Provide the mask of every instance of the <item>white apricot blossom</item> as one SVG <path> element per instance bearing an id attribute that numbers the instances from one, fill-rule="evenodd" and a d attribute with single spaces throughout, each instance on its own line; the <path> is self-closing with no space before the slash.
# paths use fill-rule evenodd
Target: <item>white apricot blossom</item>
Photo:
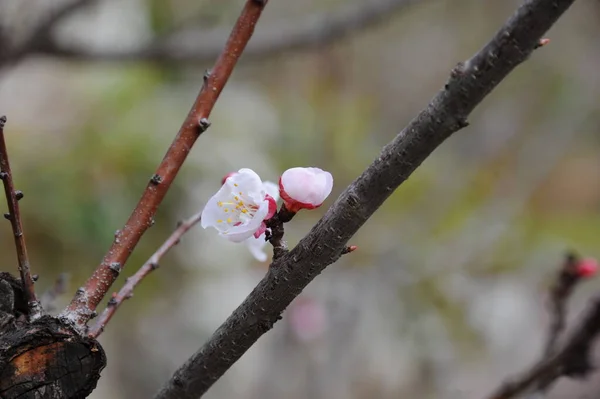
<path id="1" fill-rule="evenodd" d="M 231 174 L 224 179 L 224 183 L 220 190 L 208 201 L 201 215 L 201 224 L 202 228 L 212 227 L 216 229 L 220 235 L 234 242 L 242 242 L 253 236 L 257 237 L 264 233 L 266 228 L 264 221 L 273 216 L 277 208 L 276 201 L 267 193 L 259 176 L 252 169 L 244 168 L 235 173 Z"/>
<path id="2" fill-rule="evenodd" d="M 301 209 L 314 209 L 320 206 L 332 191 L 333 183 L 333 178 L 330 173 L 314 167 L 297 167 L 286 170 L 279 179 L 279 184 L 280 194 L 287 209 L 293 212 L 297 212 Z"/>
<path id="3" fill-rule="evenodd" d="M 252 237 L 247 238 L 244 242 L 250 252 L 254 257 L 254 258 L 260 262 L 265 262 L 268 258 L 267 253 L 263 250 L 267 244 L 266 237 L 264 232 L 257 237 L 252 236 Z M 269 196 L 274 199 L 276 203 L 279 199 L 279 189 L 278 185 L 272 182 L 266 181 L 263 183 L 263 187 L 267 194 Z M 226 176 L 229 177 L 230 175 Z"/>

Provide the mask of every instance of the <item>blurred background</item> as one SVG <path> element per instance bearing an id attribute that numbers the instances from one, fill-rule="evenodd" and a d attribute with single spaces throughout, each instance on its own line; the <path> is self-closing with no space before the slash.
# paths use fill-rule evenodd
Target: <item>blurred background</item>
<path id="1" fill-rule="evenodd" d="M 205 398 L 445 398 L 479 398 L 536 358 L 544 339 L 548 318 L 544 308 L 546 290 L 567 249 L 598 258 L 600 223 L 600 2 L 577 2 L 547 35 L 552 40 L 507 78 L 471 115 L 470 126 L 447 140 L 385 204 L 349 243 L 360 249 L 326 269 L 285 312 L 283 318 L 209 392 Z M 181 124 L 201 86 L 203 72 L 212 65 L 244 3 L 240 0 L 73 0 L 66 1 L 6 0 L 0 2 L 0 112 L 8 117 L 6 135 L 17 187 L 26 193 L 21 205 L 31 259 L 40 292 L 53 285 L 59 273 L 70 273 L 70 287 L 58 303 L 60 309 L 95 268 L 130 213 Z M 333 172 L 334 192 L 323 208 L 299 214 L 285 231 L 290 246 L 305 235 L 336 197 L 443 86 L 452 67 L 482 47 L 517 7 L 520 1 L 442 0 L 305 1 L 277 0 L 268 4 L 251 43 L 211 115 L 212 126 L 198 141 L 149 230 L 132 256 L 115 289 L 144 262 L 173 229 L 177 221 L 200 210 L 228 172 L 247 166 L 273 182 L 289 166 L 316 166 Z M 109 361 L 92 399 L 149 398 L 184 360 L 199 348 L 264 275 L 268 263 L 256 262 L 244 245 L 235 245 L 197 226 L 162 262 L 163 267 L 146 279 L 117 314 L 100 339 Z M 599 390 L 600 379 L 583 382 L 561 381 L 552 392 L 551 398 L 583 398 Z M 9 223 L 0 228 L 0 264 L 3 271 L 17 272 Z M 575 317 L 600 284 L 594 280 L 582 286 L 573 299 L 571 317 Z"/>

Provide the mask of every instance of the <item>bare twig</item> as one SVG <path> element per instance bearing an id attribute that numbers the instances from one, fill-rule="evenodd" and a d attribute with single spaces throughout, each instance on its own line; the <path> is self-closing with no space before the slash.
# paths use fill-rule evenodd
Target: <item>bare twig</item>
<path id="1" fill-rule="evenodd" d="M 78 289 L 77 293 L 67 309 L 62 312 L 60 316 L 82 330 L 84 326 L 94 313 L 97 306 L 109 290 L 145 231 L 151 226 L 156 212 L 196 140 L 210 125 L 208 118 L 233 69 L 252 35 L 256 24 L 267 2 L 266 0 L 247 0 L 226 44 L 212 71 L 206 75 L 204 84 L 192 108 L 154 175 L 150 180 L 140 200 L 122 230 L 115 234 L 115 240 L 98 267 L 82 288 Z"/>
<path id="2" fill-rule="evenodd" d="M 581 276 L 577 271 L 577 265 L 579 260 L 575 254 L 568 254 L 565 258 L 564 264 L 560 269 L 550 290 L 549 307 L 549 311 L 551 319 L 549 326 L 549 332 L 544 351 L 544 356 L 548 357 L 555 352 L 558 341 L 566 326 L 566 309 L 568 301 L 577 285 L 581 280 Z"/>
<path id="3" fill-rule="evenodd" d="M 589 306 L 576 327 L 568 336 L 555 353 L 549 356 L 545 356 L 532 367 L 517 377 L 504 383 L 496 389 L 494 393 L 487 398 L 491 399 L 510 399 L 532 390 L 545 390 L 559 378 L 563 376 L 582 378 L 588 375 L 592 368 L 589 357 L 591 345 L 600 333 L 600 296 L 596 296 L 590 300 Z"/>
<path id="4" fill-rule="evenodd" d="M 34 282 L 31 275 L 30 266 L 22 225 L 18 202 L 23 196 L 23 192 L 15 190 L 9 162 L 7 149 L 4 136 L 4 127 L 7 119 L 3 115 L 0 119 L 0 179 L 3 181 L 9 212 L 4 215 L 10 222 L 12 227 L 15 242 L 18 261 L 18 266 L 25 298 L 27 302 L 29 310 L 29 319 L 34 320 L 41 316 L 42 309 L 36 295 L 34 287 Z"/>
<path id="5" fill-rule="evenodd" d="M 286 24 L 261 29 L 248 47 L 244 54 L 246 58 L 262 58 L 284 52 L 311 48 L 326 45 L 340 40 L 377 25 L 390 18 L 408 6 L 418 2 L 418 0 L 371 0 L 355 2 L 329 13 L 315 15 L 295 25 Z M 110 61 L 206 62 L 215 58 L 220 52 L 224 38 L 228 32 L 222 29 L 208 30 L 184 31 L 157 39 L 149 46 L 133 51 L 91 51 L 87 48 L 76 48 L 52 41 L 46 43 L 39 51 L 49 55 L 79 60 Z"/>
<path id="6" fill-rule="evenodd" d="M 290 222 L 295 215 L 295 212 L 290 212 L 283 204 L 278 212 L 266 222 L 268 229 L 265 238 L 273 245 L 273 260 L 285 254 L 289 251 L 288 250 L 286 241 L 283 239 L 284 235 L 284 223 Z"/>
<path id="7" fill-rule="evenodd" d="M 514 398 L 523 393 L 545 393 L 554 382 L 562 376 L 583 377 L 592 369 L 589 361 L 589 349 L 592 342 L 600 332 L 600 326 L 595 326 L 600 320 L 600 296 L 592 300 L 590 308 L 577 327 L 561 347 L 559 343 L 566 326 L 567 308 L 568 301 L 576 287 L 587 275 L 581 271 L 582 260 L 576 255 L 569 253 L 560 269 L 550 290 L 550 297 L 549 310 L 551 318 L 548 338 L 540 359 L 530 368 L 511 380 L 501 384 L 490 397 L 490 399 L 507 399 Z"/>
<path id="8" fill-rule="evenodd" d="M 340 257 L 348 241 L 381 205 L 446 138 L 467 125 L 467 118 L 474 108 L 518 65 L 527 59 L 542 36 L 575 0 L 529 0 L 523 4 L 496 34 L 488 44 L 470 59 L 454 68 L 446 85 L 417 117 L 385 147 L 377 158 L 340 196 L 325 215 L 299 243 L 296 247 L 273 262 L 267 274 L 244 301 L 218 329 L 209 340 L 178 369 L 154 399 L 192 399 L 202 395 L 266 332 L 271 329 L 284 310 L 309 282 Z"/>
<path id="9" fill-rule="evenodd" d="M 172 248 L 179 243 L 182 236 L 201 220 L 201 211 L 188 219 L 180 223 L 177 228 L 160 247 L 135 274 L 127 279 L 125 284 L 118 293 L 115 293 L 109 301 L 107 307 L 99 317 L 95 325 L 88 331 L 88 336 L 92 338 L 97 338 L 104 330 L 106 326 L 123 302 L 133 296 L 133 292 L 136 286 L 148 275 L 159 267 L 159 263 L 162 257 Z"/>

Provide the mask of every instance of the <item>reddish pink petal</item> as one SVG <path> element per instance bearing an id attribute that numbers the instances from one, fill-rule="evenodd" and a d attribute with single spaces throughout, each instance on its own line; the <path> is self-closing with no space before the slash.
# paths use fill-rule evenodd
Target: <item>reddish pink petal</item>
<path id="1" fill-rule="evenodd" d="M 588 278 L 592 277 L 596 275 L 598 271 L 599 265 L 597 260 L 593 258 L 585 258 L 580 261 L 577 266 L 576 271 L 579 276 L 583 278 Z"/>
<path id="2" fill-rule="evenodd" d="M 227 174 L 222 178 L 222 184 L 225 184 L 226 180 L 230 177 L 238 173 L 239 172 L 231 172 Z"/>
<path id="3" fill-rule="evenodd" d="M 256 238 L 259 238 L 266 230 L 266 225 L 263 221 L 258 229 L 254 234 L 255 239 Z"/>
<path id="4" fill-rule="evenodd" d="M 264 220 L 267 220 L 273 217 L 273 216 L 277 211 L 277 204 L 274 198 L 267 194 L 266 194 L 265 198 L 269 203 L 269 207 L 268 212 Z"/>

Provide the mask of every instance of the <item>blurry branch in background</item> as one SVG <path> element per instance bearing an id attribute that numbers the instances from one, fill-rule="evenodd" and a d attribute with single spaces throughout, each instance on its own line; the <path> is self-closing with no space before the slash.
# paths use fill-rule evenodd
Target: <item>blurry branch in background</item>
<path id="1" fill-rule="evenodd" d="M 511 399 L 527 393 L 532 394 L 544 394 L 560 377 L 565 376 L 573 378 L 585 378 L 593 369 L 590 360 L 590 352 L 593 341 L 600 335 L 600 296 L 596 296 L 589 301 L 588 309 L 583 315 L 571 333 L 567 335 L 562 344 L 558 343 L 565 329 L 566 323 L 566 308 L 569 300 L 574 290 L 583 279 L 593 276 L 597 273 L 598 266 L 596 261 L 591 259 L 580 259 L 572 254 L 568 254 L 550 290 L 550 312 L 551 320 L 548 339 L 540 360 L 523 373 L 499 386 L 489 399 Z"/>
<path id="2" fill-rule="evenodd" d="M 18 267 L 23 288 L 24 298 L 26 299 L 28 307 L 28 316 L 30 320 L 35 320 L 42 315 L 42 309 L 35 292 L 34 283 L 30 269 L 30 264 L 23 231 L 18 201 L 23 198 L 23 192 L 15 190 L 12 173 L 10 167 L 7 149 L 4 136 L 4 127 L 7 120 L 3 115 L 0 119 L 0 178 L 3 182 L 9 212 L 4 214 L 4 217 L 10 221 L 14 237 L 18 261 Z"/>
<path id="3" fill-rule="evenodd" d="M 99 0 L 69 0 L 58 6 L 44 18 L 34 27 L 33 27 L 25 40 L 13 48 L 4 39 L 1 45 L 6 48 L 0 52 L 0 66 L 4 66 L 5 64 L 16 63 L 28 55 L 40 51 L 47 46 L 53 44 L 52 34 L 52 30 L 67 17 L 81 9 L 92 4 Z"/>
<path id="4" fill-rule="evenodd" d="M 294 249 L 274 260 L 267 274 L 244 301 L 201 348 L 180 367 L 155 398 L 160 399 L 176 399 L 197 398 L 203 394 L 265 333 L 270 330 L 286 308 L 315 277 L 341 256 L 348 241 L 382 204 L 447 137 L 468 125 L 467 118 L 474 108 L 518 65 L 527 59 L 535 48 L 540 47 L 542 36 L 571 5 L 575 0 L 531 0 L 524 3 L 496 34 L 489 43 L 466 62 L 458 64 L 451 72 L 448 82 L 419 115 L 385 147 L 377 158 L 340 196 L 325 215 L 299 243 Z"/>
<path id="5" fill-rule="evenodd" d="M 53 286 L 46 290 L 42 295 L 40 301 L 44 310 L 47 312 L 51 312 L 56 310 L 56 301 L 58 297 L 66 293 L 68 289 L 69 285 L 70 275 L 67 273 L 61 273 L 55 282 Z"/>
<path id="6" fill-rule="evenodd" d="M 133 296 L 133 291 L 138 284 L 148 275 L 159 267 L 159 263 L 162 257 L 172 248 L 180 242 L 181 237 L 201 220 L 201 211 L 186 220 L 179 223 L 176 229 L 161 246 L 146 262 L 135 274 L 127 279 L 125 284 L 118 293 L 114 293 L 112 297 L 109 301 L 106 308 L 100 316 L 93 327 L 89 330 L 88 335 L 93 338 L 97 338 L 104 330 L 104 329 L 122 303 Z"/>
<path id="7" fill-rule="evenodd" d="M 339 10 L 314 15 L 296 24 L 286 23 L 260 29 L 244 53 L 246 58 L 262 58 L 288 51 L 298 50 L 326 45 L 375 26 L 387 20 L 396 13 L 419 0 L 373 0 L 366 2 L 360 1 L 341 6 Z M 100 61 L 146 61 L 169 62 L 211 62 L 219 55 L 229 31 L 224 29 L 204 30 L 198 29 L 188 30 L 183 27 L 180 31 L 157 37 L 148 46 L 132 51 L 120 51 L 92 50 L 83 47 L 67 46 L 49 38 L 42 46 L 33 47 L 34 51 L 48 55 L 79 60 Z"/>
<path id="8" fill-rule="evenodd" d="M 573 254 L 568 254 L 565 258 L 564 264 L 560 269 L 550 290 L 549 305 L 548 303 L 551 320 L 549 327 L 549 332 L 548 337 L 544 351 L 544 356 L 550 356 L 555 352 L 560 336 L 564 332 L 566 324 L 567 310 L 568 302 L 574 290 L 583 277 L 587 276 L 581 272 L 580 260 Z"/>
<path id="9" fill-rule="evenodd" d="M 210 125 L 208 118 L 217 100 L 245 47 L 252 35 L 256 24 L 266 4 L 266 1 L 247 0 L 226 44 L 212 71 L 206 73 L 203 85 L 196 100 L 155 173 L 150 179 L 139 202 L 133 210 L 123 229 L 116 232 L 114 240 L 99 266 L 83 286 L 77 292 L 70 304 L 60 315 L 61 319 L 71 324 L 79 330 L 84 331 L 89 320 L 96 315 L 96 308 L 107 293 L 145 232 L 154 222 L 154 216 L 196 140 Z"/>

